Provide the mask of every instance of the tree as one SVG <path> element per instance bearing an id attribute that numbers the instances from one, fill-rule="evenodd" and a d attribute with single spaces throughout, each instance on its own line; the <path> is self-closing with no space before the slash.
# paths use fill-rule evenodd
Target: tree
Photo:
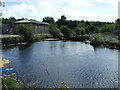
<path id="1" fill-rule="evenodd" d="M 71 31 L 70 36 L 72 38 L 76 37 L 76 33 L 73 31 Z"/>
<path id="2" fill-rule="evenodd" d="M 75 29 L 76 35 L 76 37 L 79 37 L 81 35 L 81 31 L 80 27 L 76 27 Z"/>
<path id="3" fill-rule="evenodd" d="M 114 21 L 118 24 L 120 24 L 120 18 L 119 17 L 118 19 Z"/>
<path id="4" fill-rule="evenodd" d="M 96 26 L 96 28 L 94 32 L 96 33 L 100 33 L 101 32 L 101 28 L 98 26 Z"/>
<path id="5" fill-rule="evenodd" d="M 5 3 L 1 1 L 0 2 L 0 7 L 5 7 Z M 0 16 L 2 16 L 2 9 L 0 9 Z"/>
<path id="6" fill-rule="evenodd" d="M 65 15 L 62 15 L 60 20 L 59 18 L 58 21 L 56 23 L 58 28 L 59 28 L 63 25 L 66 25 L 67 20 L 66 19 Z"/>
<path id="7" fill-rule="evenodd" d="M 52 37 L 59 37 L 57 38 L 63 37 L 63 35 L 60 30 L 61 29 L 59 29 L 54 25 L 52 24 L 49 26 L 50 34 L 54 36 Z"/>
<path id="8" fill-rule="evenodd" d="M 42 22 L 46 22 L 51 24 L 55 24 L 55 21 L 53 17 L 52 17 L 46 16 L 48 17 L 44 17 L 42 21 Z"/>
<path id="9" fill-rule="evenodd" d="M 66 25 L 71 29 L 73 29 L 78 26 L 79 22 L 80 21 L 74 20 L 68 20 L 70 21 L 66 21 Z"/>
<path id="10" fill-rule="evenodd" d="M 34 34 L 32 28 L 27 25 L 21 24 L 19 26 L 19 31 L 20 35 L 23 35 L 24 36 L 24 40 L 30 42 L 28 41 L 33 41 L 34 39 Z"/>
<path id="11" fill-rule="evenodd" d="M 70 38 L 71 30 L 66 26 L 64 25 L 60 27 L 60 29 L 65 38 Z"/>
<path id="12" fill-rule="evenodd" d="M 85 28 L 81 27 L 77 27 L 75 28 L 76 36 L 76 37 L 80 37 L 80 35 L 84 35 L 85 33 Z"/>

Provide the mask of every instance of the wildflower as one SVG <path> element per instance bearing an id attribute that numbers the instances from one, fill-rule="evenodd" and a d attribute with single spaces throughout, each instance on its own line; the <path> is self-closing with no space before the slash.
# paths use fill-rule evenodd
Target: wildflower
<path id="1" fill-rule="evenodd" d="M 5 77 L 1 76 L 0 77 L 2 79 Z"/>
<path id="2" fill-rule="evenodd" d="M 16 73 L 12 73 L 12 78 L 15 78 L 16 80 Z"/>
<path id="3" fill-rule="evenodd" d="M 7 75 L 3 75 L 5 79 L 6 76 Z"/>
<path id="4" fill-rule="evenodd" d="M 64 80 L 63 82 L 62 80 L 61 84 L 65 84 Z"/>
<path id="5" fill-rule="evenodd" d="M 16 73 L 12 73 L 12 75 L 16 76 Z"/>

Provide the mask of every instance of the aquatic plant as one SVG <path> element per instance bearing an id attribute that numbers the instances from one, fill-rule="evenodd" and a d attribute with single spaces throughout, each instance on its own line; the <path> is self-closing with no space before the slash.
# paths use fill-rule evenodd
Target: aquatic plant
<path id="1" fill-rule="evenodd" d="M 4 65 L 10 63 L 10 61 L 6 59 L 2 58 L 0 58 L 0 67 L 4 67 Z"/>
<path id="2" fill-rule="evenodd" d="M 23 83 L 17 80 L 16 75 L 15 73 L 12 73 L 12 75 L 5 75 L 1 76 L 2 84 L 2 89 L 6 89 L 7 90 L 11 88 L 15 90 L 15 89 L 19 88 L 23 88 Z"/>
<path id="3" fill-rule="evenodd" d="M 63 80 L 61 83 L 62 84 L 57 87 L 63 90 L 69 90 L 69 86 L 68 88 L 66 84 Z"/>

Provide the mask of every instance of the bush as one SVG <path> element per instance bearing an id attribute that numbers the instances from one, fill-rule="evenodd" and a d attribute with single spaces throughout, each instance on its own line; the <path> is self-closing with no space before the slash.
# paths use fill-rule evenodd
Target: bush
<path id="1" fill-rule="evenodd" d="M 76 37 L 76 33 L 73 31 L 71 31 L 70 36 L 72 38 Z"/>
<path id="2" fill-rule="evenodd" d="M 41 39 L 50 38 L 54 37 L 53 36 L 48 34 L 43 34 L 41 35 L 35 35 L 35 40 L 38 41 Z"/>
<path id="3" fill-rule="evenodd" d="M 59 38 L 63 37 L 63 35 L 59 29 L 54 25 L 50 25 L 50 34 L 54 37 L 58 37 Z"/>
<path id="4" fill-rule="evenodd" d="M 18 37 L 16 37 L 16 42 L 22 42 L 24 39 L 24 37 L 22 36 Z"/>
<path id="5" fill-rule="evenodd" d="M 108 45 L 113 46 L 115 46 L 120 47 L 120 42 L 114 41 L 109 41 Z"/>
<path id="6" fill-rule="evenodd" d="M 65 38 L 70 38 L 71 30 L 66 26 L 64 25 L 60 27 L 60 29 Z"/>
<path id="7" fill-rule="evenodd" d="M 30 41 L 34 41 L 34 34 L 32 28 L 27 25 L 21 24 L 19 26 L 19 31 L 20 35 L 23 35 L 24 36 L 24 40 L 29 42 Z"/>
<path id="8" fill-rule="evenodd" d="M 76 27 L 75 30 L 77 39 L 79 36 L 80 38 L 80 36 L 85 34 L 85 29 L 82 27 Z"/>
<path id="9" fill-rule="evenodd" d="M 89 39 L 90 40 L 90 44 L 94 45 L 98 45 L 105 44 L 104 37 L 102 37 L 102 36 L 98 34 L 93 34 L 95 35 L 91 35 Z"/>
<path id="10" fill-rule="evenodd" d="M 46 38 L 52 38 L 54 36 L 52 35 L 46 35 Z"/>

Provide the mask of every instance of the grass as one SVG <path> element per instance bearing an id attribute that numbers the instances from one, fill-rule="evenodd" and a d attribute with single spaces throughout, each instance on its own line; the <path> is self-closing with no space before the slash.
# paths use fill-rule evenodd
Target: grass
<path id="1" fill-rule="evenodd" d="M 40 34 L 42 35 L 38 34 L 40 35 L 35 35 L 35 41 L 38 41 L 42 39 L 48 38 L 52 38 L 54 36 L 47 34 Z"/>

